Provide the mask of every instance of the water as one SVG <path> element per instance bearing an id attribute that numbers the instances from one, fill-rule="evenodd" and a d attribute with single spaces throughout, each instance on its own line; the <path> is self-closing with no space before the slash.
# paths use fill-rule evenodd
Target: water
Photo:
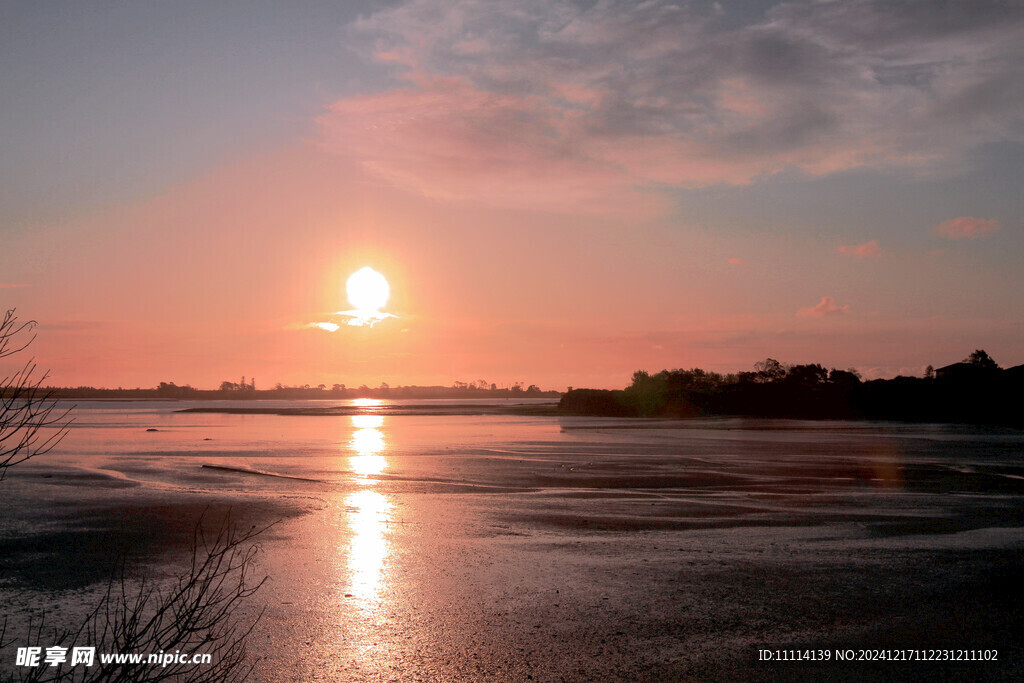
<path id="1" fill-rule="evenodd" d="M 508 401 L 386 402 L 78 402 L 69 436 L 52 452 L 11 470 L 0 488 L 4 498 L 0 595 L 15 622 L 45 603 L 54 618 L 72 623 L 103 581 L 116 547 L 153 575 L 171 576 L 186 558 L 191 528 L 205 511 L 230 507 L 235 520 L 249 525 L 279 521 L 264 537 L 259 569 L 271 577 L 250 609 L 266 609 L 254 638 L 264 660 L 255 673 L 260 680 L 514 679 L 677 678 L 711 672 L 729 676 L 763 673 L 751 654 L 764 645 L 863 643 L 872 638 L 901 648 L 958 636 L 971 647 L 1012 644 L 1018 594 L 1000 594 L 1024 545 L 1024 434 L 942 425 L 742 420 L 659 421 L 507 414 Z M 284 410 L 291 414 L 179 412 L 194 408 Z M 970 595 L 977 622 L 942 601 Z"/>

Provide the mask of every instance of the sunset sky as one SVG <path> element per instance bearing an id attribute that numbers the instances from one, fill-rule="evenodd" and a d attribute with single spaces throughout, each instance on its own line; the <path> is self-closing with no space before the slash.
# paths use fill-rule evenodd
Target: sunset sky
<path id="1" fill-rule="evenodd" d="M 40 322 L 31 352 L 56 386 L 151 387 L 162 381 L 211 388 L 245 374 L 261 388 L 282 384 L 451 384 L 454 380 L 616 388 L 628 384 L 633 370 L 696 367 L 723 372 L 746 370 L 762 358 L 856 368 L 869 377 L 917 374 L 984 348 L 1004 367 L 1024 363 L 1024 8 L 1021 2 L 601 2 L 412 0 L 408 2 L 76 2 L 0 2 L 0 308 Z M 391 286 L 386 318 L 374 325 L 326 330 L 311 325 L 348 308 L 344 281 L 365 265 L 384 274 Z"/>

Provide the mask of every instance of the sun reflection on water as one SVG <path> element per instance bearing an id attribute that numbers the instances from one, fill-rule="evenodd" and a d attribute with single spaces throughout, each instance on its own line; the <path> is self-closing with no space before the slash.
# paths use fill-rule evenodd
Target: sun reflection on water
<path id="1" fill-rule="evenodd" d="M 384 417 L 377 415 L 359 415 L 351 417 L 352 425 L 356 428 L 348 444 L 357 455 L 350 456 L 349 460 L 352 471 L 364 478 L 381 474 L 387 467 L 387 460 L 381 453 L 386 450 L 387 445 L 381 428 L 384 422 Z"/>
<path id="2" fill-rule="evenodd" d="M 373 609 L 383 582 L 382 577 L 389 551 L 388 524 L 392 504 L 386 495 L 372 488 L 376 483 L 373 477 L 381 474 L 389 467 L 385 454 L 388 448 L 384 431 L 385 415 L 350 415 L 352 431 L 348 444 L 350 449 L 349 462 L 351 471 L 355 474 L 354 483 L 361 488 L 348 494 L 344 500 L 348 524 L 352 533 L 347 551 L 347 563 L 350 580 L 350 593 L 361 602 L 364 609 Z"/>
<path id="3" fill-rule="evenodd" d="M 383 570 L 389 548 L 386 534 L 390 511 L 392 506 L 385 495 L 371 490 L 361 490 L 349 494 L 345 499 L 348 521 L 353 533 L 348 554 L 348 566 L 351 577 L 351 594 L 362 601 L 371 601 L 376 599 L 380 588 Z"/>
<path id="4" fill-rule="evenodd" d="M 378 408 L 383 406 L 383 401 L 378 399 L 366 398 L 353 399 L 353 405 L 362 408 Z"/>
<path id="5" fill-rule="evenodd" d="M 353 427 L 359 430 L 366 429 L 378 429 L 382 427 L 384 422 L 384 415 L 354 415 L 350 417 Z"/>

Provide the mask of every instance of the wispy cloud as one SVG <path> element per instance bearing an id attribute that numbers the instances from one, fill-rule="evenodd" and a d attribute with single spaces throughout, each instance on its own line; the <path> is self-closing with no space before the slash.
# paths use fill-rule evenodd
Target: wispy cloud
<path id="1" fill-rule="evenodd" d="M 862 258 L 878 257 L 881 253 L 879 247 L 878 240 L 873 240 L 859 245 L 845 246 L 838 247 L 838 252 L 847 254 Z"/>
<path id="2" fill-rule="evenodd" d="M 822 317 L 846 313 L 851 308 L 848 304 L 840 306 L 836 304 L 834 298 L 830 296 L 823 296 L 820 302 L 816 305 L 798 310 L 796 314 L 797 317 Z"/>
<path id="3" fill-rule="evenodd" d="M 855 167 L 906 165 L 924 170 L 952 167 L 963 152 L 981 143 L 1024 138 L 1024 22 L 1007 20 L 1010 9 L 995 0 L 947 2 L 939 9 L 926 0 L 897 4 L 867 0 L 834 3 L 782 3 L 752 24 L 718 11 L 662 0 L 640 3 L 578 3 L 559 1 L 412 0 L 361 19 L 351 30 L 378 61 L 392 65 L 404 85 L 399 89 L 336 101 L 320 120 L 324 143 L 399 186 L 436 198 L 576 209 L 623 196 L 639 200 L 636 189 L 746 184 L 790 168 L 818 176 Z"/>
<path id="4" fill-rule="evenodd" d="M 996 219 L 984 219 L 969 217 L 959 217 L 942 222 L 933 229 L 935 233 L 950 239 L 976 239 L 999 230 L 1000 226 Z"/>
<path id="5" fill-rule="evenodd" d="M 729 257 L 726 262 L 730 265 L 737 266 L 741 266 L 746 265 L 750 262 L 745 259 L 737 257 Z"/>
<path id="6" fill-rule="evenodd" d="M 324 144 L 332 150 L 360 161 L 368 170 L 398 186 L 439 200 L 466 200 L 501 205 L 527 205 L 545 208 L 605 210 L 632 193 L 618 168 L 588 155 L 582 145 L 572 144 L 577 134 L 568 129 L 574 124 L 559 121 L 561 113 L 537 97 L 520 94 L 498 94 L 479 89 L 465 78 L 436 78 L 421 88 L 407 88 L 335 102 L 320 120 Z"/>
<path id="7" fill-rule="evenodd" d="M 26 284 L 6 283 L 0 282 L 0 289 L 22 288 L 30 286 Z"/>
<path id="8" fill-rule="evenodd" d="M 375 310 L 351 310 L 337 312 L 331 315 L 331 319 L 327 321 L 313 322 L 297 326 L 301 328 L 310 328 L 323 330 L 329 332 L 336 332 L 341 329 L 343 325 L 359 327 L 364 326 L 372 327 L 377 324 L 390 318 L 397 318 L 397 315 Z"/>

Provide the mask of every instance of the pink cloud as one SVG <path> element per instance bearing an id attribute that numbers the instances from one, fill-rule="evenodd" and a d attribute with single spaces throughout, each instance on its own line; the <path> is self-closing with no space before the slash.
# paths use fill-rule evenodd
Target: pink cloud
<path id="1" fill-rule="evenodd" d="M 501 206 L 518 206 L 569 211 L 649 213 L 653 206 L 659 212 L 664 203 L 660 198 L 634 191 L 622 168 L 588 151 L 578 123 L 535 95 L 487 93 L 461 78 L 421 79 L 420 86 L 336 101 L 320 119 L 321 143 L 326 149 L 357 161 L 371 173 L 409 191 L 443 201 L 461 200 Z"/>
<path id="2" fill-rule="evenodd" d="M 599 115 L 587 100 L 599 98 L 597 91 L 573 92 L 582 99 L 565 102 L 566 86 L 555 83 L 556 96 L 521 93 L 497 93 L 484 90 L 462 77 L 414 77 L 416 86 L 335 101 L 318 120 L 322 147 L 361 164 L 368 171 L 402 189 L 443 201 L 469 201 L 490 205 L 636 216 L 659 213 L 669 205 L 669 199 L 644 188 L 750 184 L 760 177 L 793 165 L 824 173 L 856 165 L 845 150 L 783 151 L 768 158 L 755 154 L 722 154 L 718 145 L 674 132 L 655 135 L 603 131 Z"/>
<path id="3" fill-rule="evenodd" d="M 838 247 L 838 252 L 863 258 L 876 257 L 881 256 L 877 239 L 870 241 L 859 245 L 847 246 L 842 246 Z"/>
<path id="4" fill-rule="evenodd" d="M 801 309 L 797 311 L 796 316 L 801 317 L 822 317 L 832 315 L 847 313 L 851 307 L 847 304 L 839 307 L 835 302 L 834 298 L 829 296 L 823 296 L 820 302 L 814 306 Z"/>
<path id="5" fill-rule="evenodd" d="M 26 284 L 8 283 L 4 283 L 0 282 L 0 289 L 21 288 L 28 287 L 28 285 Z"/>
<path id="6" fill-rule="evenodd" d="M 749 262 L 743 258 L 735 257 L 729 257 L 726 262 L 730 265 L 737 266 L 747 265 Z"/>
<path id="7" fill-rule="evenodd" d="M 669 0 L 584 6 L 562 1 L 514 0 L 498 4 L 462 0 L 420 0 L 396 4 L 358 20 L 352 36 L 364 40 L 364 52 L 392 67 L 405 88 L 337 101 L 321 120 L 325 144 L 397 186 L 432 198 L 599 212 L 626 196 L 626 213 L 652 198 L 650 190 L 748 184 L 790 169 L 821 176 L 858 167 L 904 165 L 926 169 L 977 144 L 1004 139 L 1020 114 L 1018 95 L 966 102 L 962 92 L 993 92 L 987 76 L 997 63 L 1014 82 L 1021 27 L 983 19 L 992 34 L 986 50 L 979 50 L 973 29 L 906 32 L 891 30 L 894 12 L 875 3 L 781 3 L 762 22 L 728 28 L 705 10 Z M 910 25 L 932 25 L 923 6 L 899 17 Z M 991 126 L 961 125 L 976 121 L 981 111 Z"/>
<path id="8" fill-rule="evenodd" d="M 942 222 L 933 229 L 935 233 L 951 239 L 975 239 L 999 230 L 1000 226 L 996 219 L 983 219 L 971 217 L 959 217 Z"/>

